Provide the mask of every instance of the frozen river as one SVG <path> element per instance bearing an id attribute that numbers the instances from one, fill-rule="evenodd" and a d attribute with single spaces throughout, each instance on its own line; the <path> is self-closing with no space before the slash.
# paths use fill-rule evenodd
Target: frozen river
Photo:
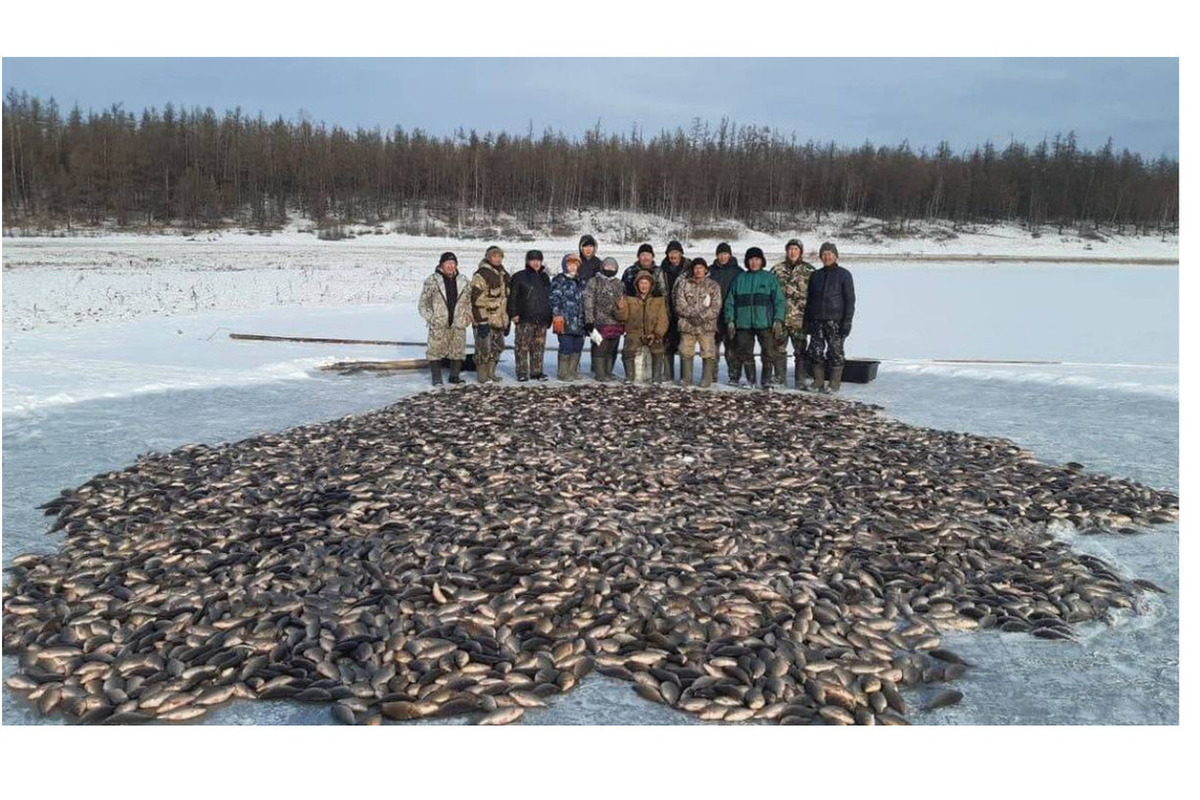
<path id="1" fill-rule="evenodd" d="M 846 394 L 884 406 L 888 414 L 909 423 L 1011 438 L 1049 462 L 1079 461 L 1094 470 L 1177 490 L 1179 446 L 1178 364 L 1178 270 L 1160 267 L 939 265 L 894 267 L 866 264 L 854 270 L 861 303 L 849 354 L 886 358 L 876 383 L 846 387 Z M 426 376 L 338 376 L 312 371 L 321 361 L 421 354 L 390 349 L 229 342 L 228 330 L 374 338 L 424 338 L 410 299 L 399 303 L 350 309 L 278 308 L 262 311 L 226 311 L 34 331 L 4 331 L 3 558 L 57 546 L 36 506 L 99 472 L 122 468 L 143 452 L 168 450 L 189 442 L 214 443 L 372 409 L 426 388 Z M 966 697 L 958 706 L 911 717 L 920 723 L 1176 723 L 1178 719 L 1178 526 L 1162 526 L 1142 535 L 1075 537 L 1074 546 L 1106 558 L 1128 575 L 1150 579 L 1169 591 L 1113 626 L 1084 625 L 1077 642 L 1049 641 L 991 631 L 954 635 L 951 645 L 977 666 L 955 685 Z M 525 723 L 690 723 L 695 718 L 643 701 L 625 684 L 593 675 L 547 710 L 526 715 Z M 216 723 L 329 722 L 329 709 L 285 703 L 234 702 L 205 718 Z M 10 723 L 58 722 L 39 717 L 26 702 L 4 689 L 4 717 Z M 1067 363 L 1007 366 L 941 364 L 945 358 L 1032 359 Z M 1123 336 L 1119 319 L 1145 320 L 1137 339 Z M 15 660 L 4 658 L 4 675 L 10 674 Z"/>

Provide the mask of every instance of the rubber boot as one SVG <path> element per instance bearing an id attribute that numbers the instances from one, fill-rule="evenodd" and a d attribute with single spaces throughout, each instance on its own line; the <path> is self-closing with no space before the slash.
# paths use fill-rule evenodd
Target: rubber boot
<path id="1" fill-rule="evenodd" d="M 787 356 L 784 347 L 779 347 L 780 351 L 774 360 L 772 375 L 772 380 L 774 384 L 780 388 L 785 388 L 787 380 Z"/>
<path id="2" fill-rule="evenodd" d="M 626 355 L 622 357 L 624 372 L 624 383 L 633 383 L 635 379 L 636 360 L 636 356 L 632 355 Z"/>
<path id="3" fill-rule="evenodd" d="M 726 347 L 725 358 L 727 370 L 727 383 L 731 386 L 738 386 L 741 370 L 741 366 L 734 350 L 727 344 Z"/>
<path id="4" fill-rule="evenodd" d="M 489 364 L 484 361 L 477 360 L 476 365 L 476 377 L 478 383 L 487 383 L 491 381 L 488 375 Z"/>
<path id="5" fill-rule="evenodd" d="M 744 369 L 749 388 L 753 388 L 757 382 L 757 372 L 756 363 L 752 359 L 744 365 Z"/>
<path id="6" fill-rule="evenodd" d="M 806 363 L 803 356 L 798 355 L 795 358 L 795 389 L 802 391 L 807 390 L 807 384 Z"/>
<path id="7" fill-rule="evenodd" d="M 570 358 L 570 381 L 579 381 L 581 378 L 579 370 L 580 369 L 581 353 L 573 353 Z"/>
<path id="8" fill-rule="evenodd" d="M 825 367 L 823 363 L 818 363 L 814 365 L 814 380 L 812 389 L 817 392 L 826 393 L 825 382 Z"/>
<path id="9" fill-rule="evenodd" d="M 598 357 L 597 380 L 603 382 L 610 382 L 613 380 L 614 358 L 613 356 L 602 355 Z"/>
<path id="10" fill-rule="evenodd" d="M 680 356 L 680 379 L 679 383 L 684 386 L 693 386 L 693 358 Z"/>
<path id="11" fill-rule="evenodd" d="M 672 352 L 665 354 L 665 368 L 664 379 L 674 382 L 675 380 L 675 371 L 674 364 L 675 356 Z"/>
<path id="12" fill-rule="evenodd" d="M 651 382 L 656 384 L 664 381 L 666 374 L 666 368 L 668 357 L 664 354 L 652 354 L 652 369 Z"/>
<path id="13" fill-rule="evenodd" d="M 498 361 L 494 362 L 489 362 L 488 369 L 488 377 L 491 382 L 496 383 L 502 382 L 503 378 L 497 374 Z"/>
<path id="14" fill-rule="evenodd" d="M 440 359 L 431 359 L 429 363 L 432 379 L 432 385 L 443 385 L 442 371 Z"/>
<path id="15" fill-rule="evenodd" d="M 557 358 L 557 370 L 556 377 L 560 382 L 569 381 L 569 362 L 570 356 L 559 351 Z"/>
<path id="16" fill-rule="evenodd" d="M 838 393 L 841 387 L 842 377 L 844 367 L 840 365 L 831 369 L 830 389 L 831 393 Z"/>
<path id="17" fill-rule="evenodd" d="M 707 388 L 711 386 L 714 380 L 716 372 L 716 358 L 710 359 L 702 359 L 702 376 L 699 384 L 701 388 Z"/>
<path id="18" fill-rule="evenodd" d="M 774 365 L 775 367 L 774 359 L 768 358 L 764 358 L 762 368 L 762 377 L 761 388 L 766 389 L 772 388 L 773 383 Z"/>
<path id="19" fill-rule="evenodd" d="M 462 360 L 450 360 L 450 368 L 449 383 L 454 384 L 460 384 L 464 382 L 460 376 L 463 362 Z"/>

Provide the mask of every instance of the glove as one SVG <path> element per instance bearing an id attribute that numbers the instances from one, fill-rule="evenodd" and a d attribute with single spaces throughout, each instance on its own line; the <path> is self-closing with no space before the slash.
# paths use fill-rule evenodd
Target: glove
<path id="1" fill-rule="evenodd" d="M 732 322 L 727 324 L 727 336 L 729 340 L 733 340 L 736 336 L 736 325 Z"/>
<path id="2" fill-rule="evenodd" d="M 840 335 L 844 338 L 849 337 L 851 330 L 851 320 L 843 320 L 840 325 Z"/>
<path id="3" fill-rule="evenodd" d="M 585 334 L 590 336 L 594 329 L 594 325 L 590 323 L 585 323 L 584 330 Z"/>
<path id="4" fill-rule="evenodd" d="M 776 321 L 772 323 L 771 329 L 774 337 L 778 339 L 778 338 L 782 337 L 783 331 L 783 327 L 781 321 Z"/>
<path id="5" fill-rule="evenodd" d="M 486 339 L 490 335 L 491 329 L 490 324 L 485 323 L 476 326 L 476 339 Z"/>

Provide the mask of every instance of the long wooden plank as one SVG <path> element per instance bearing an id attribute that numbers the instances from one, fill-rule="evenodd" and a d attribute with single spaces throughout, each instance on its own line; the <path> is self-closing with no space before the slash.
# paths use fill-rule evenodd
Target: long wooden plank
<path id="1" fill-rule="evenodd" d="M 370 345 L 387 346 L 416 346 L 425 347 L 427 342 L 412 342 L 389 340 L 346 339 L 322 337 L 305 337 L 238 333 L 230 333 L 229 338 L 236 340 L 259 341 L 290 342 L 336 344 Z"/>

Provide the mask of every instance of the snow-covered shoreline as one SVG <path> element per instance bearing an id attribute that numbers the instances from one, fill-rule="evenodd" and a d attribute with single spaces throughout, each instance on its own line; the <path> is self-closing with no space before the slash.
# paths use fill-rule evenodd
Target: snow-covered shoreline
<path id="1" fill-rule="evenodd" d="M 319 240 L 303 222 L 295 222 L 275 234 L 224 231 L 189 235 L 112 234 L 100 236 L 5 237 L 0 243 L 3 256 L 3 325 L 5 333 L 149 317 L 164 318 L 216 310 L 247 310 L 289 307 L 347 307 L 405 302 L 413 298 L 442 251 L 455 251 L 464 270 L 472 271 L 490 241 L 368 231 L 341 241 Z M 837 242 L 845 265 L 930 264 L 1019 264 L 1023 263 L 1170 266 L 1178 263 L 1178 237 L 1108 237 L 1106 241 L 1045 233 L 1036 239 L 1017 226 L 996 226 L 948 239 L 940 228 L 925 227 L 918 238 L 878 239 L 869 229 L 859 238 L 837 236 L 849 223 L 829 218 L 828 224 L 800 234 L 810 254 L 827 238 Z M 509 268 L 519 268 L 525 249 L 541 249 L 554 269 L 563 253 L 576 251 L 577 237 L 496 242 L 506 249 Z M 773 235 L 733 229 L 739 236 L 728 239 L 736 255 L 753 245 L 763 247 L 772 261 L 781 258 L 788 234 Z M 612 245 L 599 233 L 599 256 L 613 256 L 623 265 L 634 262 L 637 244 Z M 660 252 L 674 235 L 661 221 L 642 220 L 637 229 L 653 232 L 649 239 Z M 687 254 L 712 258 L 719 240 L 682 237 Z M 599 229 L 613 230 L 611 221 L 594 220 Z"/>

